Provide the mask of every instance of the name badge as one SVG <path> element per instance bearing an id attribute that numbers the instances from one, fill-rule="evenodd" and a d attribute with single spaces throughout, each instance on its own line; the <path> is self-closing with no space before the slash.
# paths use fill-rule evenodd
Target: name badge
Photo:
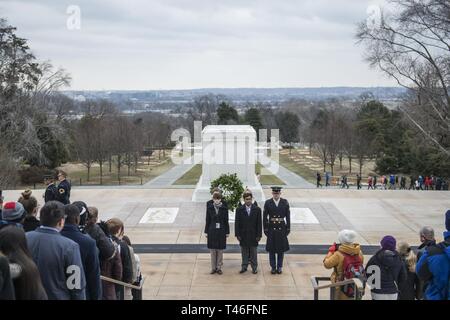
<path id="1" fill-rule="evenodd" d="M 216 229 L 220 229 L 220 223 L 216 223 Z"/>

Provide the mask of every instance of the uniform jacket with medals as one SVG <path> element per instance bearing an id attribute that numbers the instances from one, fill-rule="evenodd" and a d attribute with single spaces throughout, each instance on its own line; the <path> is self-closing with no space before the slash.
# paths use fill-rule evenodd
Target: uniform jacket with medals
<path id="1" fill-rule="evenodd" d="M 60 182 L 58 186 L 56 195 L 56 199 L 65 205 L 70 204 L 70 194 L 71 188 L 70 183 L 66 180 L 64 180 Z"/>
<path id="2" fill-rule="evenodd" d="M 266 251 L 271 252 L 285 252 L 289 250 L 289 245 L 287 237 L 290 231 L 290 209 L 288 201 L 286 199 L 280 198 L 280 199 L 277 207 L 274 200 L 270 199 L 265 202 L 263 216 L 264 233 L 266 234 L 267 238 L 266 247 Z"/>

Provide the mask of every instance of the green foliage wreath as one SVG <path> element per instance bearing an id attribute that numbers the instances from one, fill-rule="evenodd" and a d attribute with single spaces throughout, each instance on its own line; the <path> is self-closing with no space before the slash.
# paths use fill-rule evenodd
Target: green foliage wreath
<path id="1" fill-rule="evenodd" d="M 213 192 L 214 188 L 218 187 L 222 191 L 222 195 L 223 199 L 227 202 L 229 210 L 233 211 L 237 208 L 240 203 L 240 200 L 242 196 L 244 191 L 244 187 L 242 181 L 238 178 L 236 173 L 234 174 L 223 174 L 218 178 L 211 182 L 211 187 L 210 192 Z"/>

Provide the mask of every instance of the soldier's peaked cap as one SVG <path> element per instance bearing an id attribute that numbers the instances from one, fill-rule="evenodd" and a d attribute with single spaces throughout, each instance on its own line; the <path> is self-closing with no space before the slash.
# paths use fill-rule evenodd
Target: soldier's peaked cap
<path id="1" fill-rule="evenodd" d="M 273 192 L 277 192 L 275 193 L 281 192 L 282 187 L 274 186 L 271 187 L 271 188 Z"/>

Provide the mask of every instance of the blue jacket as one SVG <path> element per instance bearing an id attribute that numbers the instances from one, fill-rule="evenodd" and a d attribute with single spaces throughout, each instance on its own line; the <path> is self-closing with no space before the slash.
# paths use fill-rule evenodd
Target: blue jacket
<path id="1" fill-rule="evenodd" d="M 416 265 L 416 272 L 420 280 L 429 282 L 425 294 L 425 300 L 450 300 L 450 231 L 448 231 L 443 234 L 446 241 L 436 245 L 428 247 L 427 248 Z"/>
<path id="2" fill-rule="evenodd" d="M 100 277 L 99 252 L 96 245 L 96 241 L 86 234 L 83 234 L 79 229 L 77 225 L 70 224 L 66 224 L 61 232 L 62 235 L 72 240 L 78 244 L 80 249 L 81 258 L 86 279 L 86 300 L 102 300 L 102 287 Z"/>
<path id="3" fill-rule="evenodd" d="M 33 231 L 26 233 L 27 243 L 33 259 L 39 270 L 41 277 L 42 283 L 50 300 L 85 300 L 85 291 L 86 281 L 80 254 L 79 245 L 73 241 L 61 235 L 57 230 L 51 228 L 41 227 Z"/>

